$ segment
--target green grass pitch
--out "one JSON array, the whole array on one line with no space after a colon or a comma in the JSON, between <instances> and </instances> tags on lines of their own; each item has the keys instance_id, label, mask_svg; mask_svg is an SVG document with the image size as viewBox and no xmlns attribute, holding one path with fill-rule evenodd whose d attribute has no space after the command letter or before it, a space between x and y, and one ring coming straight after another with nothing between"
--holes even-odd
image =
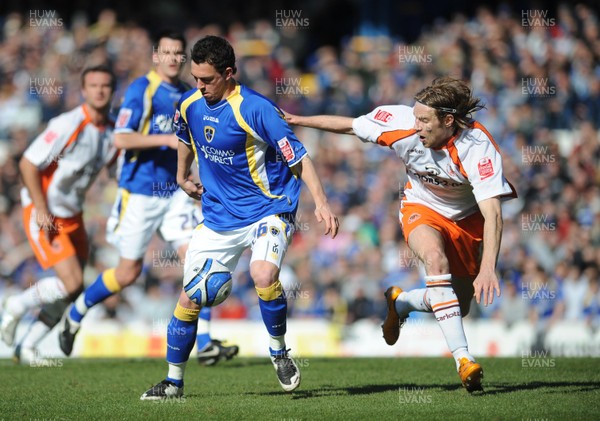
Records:
<instances>
[{"instance_id":1,"label":"green grass pitch","mask_svg":"<svg viewBox=\"0 0 600 421\"><path fill-rule=\"evenodd\" d=\"M297 360L302 370L302 385L294 393L285 393L279 387L270 361L266 358L239 358L211 367L201 367L193 360L187 364L185 398L160 403L139 401L140 394L165 376L166 365L163 360L75 360L66 359L58 360L55 367L14 366L9 360L0 360L0 420L198 420L202 419L295 421L300 420L439 420L443 419L502 420L587 420L600 418L600 359L586 358L548 358L536 360L517 358L482 358L485 394L470 395L462 388L450 358L351 358L345 359L301 358Z\"/></svg>"}]
</instances>

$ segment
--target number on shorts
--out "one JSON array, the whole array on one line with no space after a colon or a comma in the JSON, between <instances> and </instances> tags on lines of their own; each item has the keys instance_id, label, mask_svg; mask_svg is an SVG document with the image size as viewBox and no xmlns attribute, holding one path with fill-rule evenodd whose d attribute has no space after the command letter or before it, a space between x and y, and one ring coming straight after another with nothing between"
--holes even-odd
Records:
<instances>
[{"instance_id":1,"label":"number on shorts","mask_svg":"<svg viewBox=\"0 0 600 421\"><path fill-rule=\"evenodd\" d=\"M264 222L260 224L257 229L256 238L262 237L262 236L266 235L267 231L267 222Z\"/></svg>"},{"instance_id":2,"label":"number on shorts","mask_svg":"<svg viewBox=\"0 0 600 421\"><path fill-rule=\"evenodd\" d=\"M191 215L185 214L180 214L179 216L184 219L181 225L181 230L186 230L193 229L200 224L200 220L197 217L195 212L192 212ZM188 222L192 224L189 226Z\"/></svg>"}]
</instances>

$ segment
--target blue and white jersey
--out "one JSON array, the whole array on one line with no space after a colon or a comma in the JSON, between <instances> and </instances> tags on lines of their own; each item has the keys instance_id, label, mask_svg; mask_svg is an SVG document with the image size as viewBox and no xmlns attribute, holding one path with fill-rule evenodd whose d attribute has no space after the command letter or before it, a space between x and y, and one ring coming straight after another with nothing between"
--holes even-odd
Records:
<instances>
[{"instance_id":1,"label":"blue and white jersey","mask_svg":"<svg viewBox=\"0 0 600 421\"><path fill-rule=\"evenodd\" d=\"M123 133L138 132L143 135L162 134L170 134L174 132L173 121L177 105L183 93L188 90L189 86L181 82L176 86L163 81L154 70L135 80L127 89L116 123L115 133ZM178 187L176 180L177 158L177 151L165 146L156 148L139 150L126 150L118 185L132 193L152 196L159 192L174 192Z\"/></svg>"},{"instance_id":2,"label":"blue and white jersey","mask_svg":"<svg viewBox=\"0 0 600 421\"><path fill-rule=\"evenodd\" d=\"M179 139L187 145L192 145L199 167L199 175L204 188L202 204L206 227L217 231L224 231L242 228L270 215L296 212L300 191L300 181L291 168L303 159L307 152L284 119L281 110L272 102L258 93L242 85L238 85L230 96L214 105L209 105L197 88L187 92L182 96L175 119Z\"/></svg>"}]
</instances>

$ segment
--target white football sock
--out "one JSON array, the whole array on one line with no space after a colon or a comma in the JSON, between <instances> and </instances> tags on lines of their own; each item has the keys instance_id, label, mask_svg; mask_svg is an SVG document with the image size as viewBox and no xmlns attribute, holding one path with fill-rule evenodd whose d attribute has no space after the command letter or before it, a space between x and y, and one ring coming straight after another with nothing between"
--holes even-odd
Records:
<instances>
[{"instance_id":1,"label":"white football sock","mask_svg":"<svg viewBox=\"0 0 600 421\"><path fill-rule=\"evenodd\" d=\"M198 318L198 326L196 335L204 334L208 334L209 332L210 325L210 321L200 318Z\"/></svg>"},{"instance_id":2,"label":"white football sock","mask_svg":"<svg viewBox=\"0 0 600 421\"><path fill-rule=\"evenodd\" d=\"M24 339L22 340L21 345L22 349L35 349L39 342L50 332L51 328L41 321L36 319L31 326Z\"/></svg>"},{"instance_id":3,"label":"white football sock","mask_svg":"<svg viewBox=\"0 0 600 421\"><path fill-rule=\"evenodd\" d=\"M460 364L460 359L462 358L466 358L470 361L475 361L475 360L466 347L465 348L461 347L454 351L452 353L456 363L456 367L457 371L458 371Z\"/></svg>"},{"instance_id":4,"label":"white football sock","mask_svg":"<svg viewBox=\"0 0 600 421\"><path fill-rule=\"evenodd\" d=\"M7 310L12 314L18 317L22 317L27 311L43 304L52 303L56 301L61 300L67 297L66 289L62 281L57 277L46 277L38 281L29 288L17 295L10 297L7 301Z\"/></svg>"},{"instance_id":5,"label":"white football sock","mask_svg":"<svg viewBox=\"0 0 600 421\"><path fill-rule=\"evenodd\" d=\"M186 362L180 363L174 364L176 363L168 363L168 372L167 377L175 380L179 380L183 381L185 368L187 363L187 360Z\"/></svg>"},{"instance_id":6,"label":"white football sock","mask_svg":"<svg viewBox=\"0 0 600 421\"><path fill-rule=\"evenodd\" d=\"M403 291L397 298L395 302L395 307L398 314L401 319L408 317L409 313L413 311L426 312L432 312L425 301L425 296L428 289L422 288L408 291Z\"/></svg>"},{"instance_id":7,"label":"white football sock","mask_svg":"<svg viewBox=\"0 0 600 421\"><path fill-rule=\"evenodd\" d=\"M84 317L89 309L85 302L85 291L79 295L74 302L74 305L78 313L82 315ZM80 324L76 322L69 318L71 323L75 323L78 325Z\"/></svg>"},{"instance_id":8,"label":"white football sock","mask_svg":"<svg viewBox=\"0 0 600 421\"><path fill-rule=\"evenodd\" d=\"M286 344L285 343L285 337L286 336L283 335L279 336L270 336L270 348L274 351L278 351L284 349L285 349Z\"/></svg>"},{"instance_id":9,"label":"white football sock","mask_svg":"<svg viewBox=\"0 0 600 421\"><path fill-rule=\"evenodd\" d=\"M433 276L426 276L425 278L428 289L427 298L444 336L446 340L448 347L457 361L457 358L466 357L471 360L473 359L467 351L468 347L465 333L462 322L462 317L458 299L451 284L451 275L448 274Z\"/></svg>"}]
</instances>

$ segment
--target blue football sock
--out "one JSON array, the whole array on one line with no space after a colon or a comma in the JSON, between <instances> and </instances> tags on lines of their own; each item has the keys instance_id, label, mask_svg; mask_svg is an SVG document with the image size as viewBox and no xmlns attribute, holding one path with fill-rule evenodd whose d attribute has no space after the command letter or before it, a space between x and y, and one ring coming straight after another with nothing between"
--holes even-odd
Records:
<instances>
[{"instance_id":1,"label":"blue football sock","mask_svg":"<svg viewBox=\"0 0 600 421\"><path fill-rule=\"evenodd\" d=\"M120 291L121 287L116 281L114 269L109 269L100 274L97 278L83 293L83 300L79 299L71 307L69 315L72 320L79 323L87 313L88 309L101 302L110 296Z\"/></svg>"},{"instance_id":2,"label":"blue football sock","mask_svg":"<svg viewBox=\"0 0 600 421\"><path fill-rule=\"evenodd\" d=\"M276 299L268 301L259 298L259 305L264 323L270 336L283 336L286 332L287 308L287 300L283 294Z\"/></svg>"},{"instance_id":3,"label":"blue football sock","mask_svg":"<svg viewBox=\"0 0 600 421\"><path fill-rule=\"evenodd\" d=\"M185 309L177 304L174 314L169 323L167 331L167 354L166 359L168 363L179 364L188 360L196 338L198 310Z\"/></svg>"}]
</instances>

